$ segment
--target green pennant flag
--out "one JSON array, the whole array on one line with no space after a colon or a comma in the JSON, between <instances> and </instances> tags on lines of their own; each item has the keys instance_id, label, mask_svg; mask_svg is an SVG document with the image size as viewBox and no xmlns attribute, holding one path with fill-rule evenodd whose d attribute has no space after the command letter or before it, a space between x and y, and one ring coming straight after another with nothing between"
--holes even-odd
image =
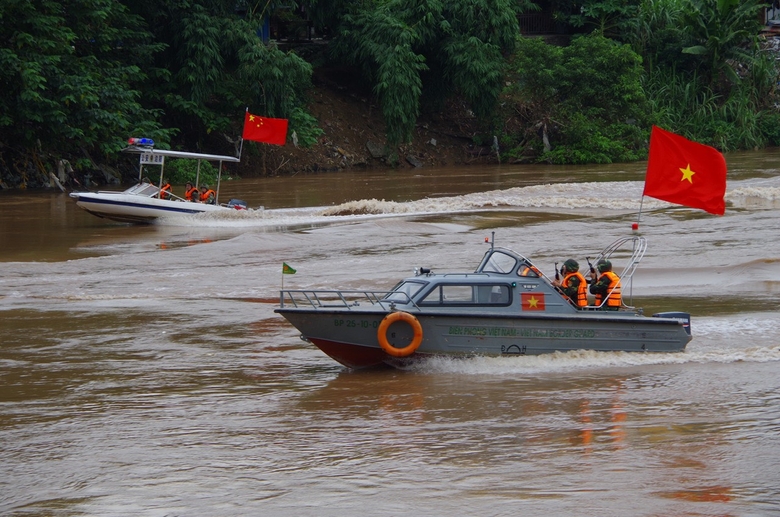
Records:
<instances>
[{"instance_id":1,"label":"green pennant flag","mask_svg":"<svg viewBox=\"0 0 780 517\"><path fill-rule=\"evenodd\" d=\"M282 273L285 274L295 274L296 272L296 270L295 269L291 267L285 262L283 265Z\"/></svg>"}]
</instances>

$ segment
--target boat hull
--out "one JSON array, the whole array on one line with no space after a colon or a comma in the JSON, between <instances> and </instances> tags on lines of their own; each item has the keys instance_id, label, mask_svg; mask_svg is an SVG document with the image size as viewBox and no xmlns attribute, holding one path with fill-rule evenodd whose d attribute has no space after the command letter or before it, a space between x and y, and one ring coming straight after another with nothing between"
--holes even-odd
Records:
<instances>
[{"instance_id":1,"label":"boat hull","mask_svg":"<svg viewBox=\"0 0 780 517\"><path fill-rule=\"evenodd\" d=\"M74 192L69 195L75 199L77 206L96 216L120 222L139 223L151 223L160 218L178 215L191 215L208 212L231 211L232 209L221 206L172 200L164 200L121 193L99 192L95 193L85 192Z\"/></svg>"},{"instance_id":2,"label":"boat hull","mask_svg":"<svg viewBox=\"0 0 780 517\"><path fill-rule=\"evenodd\" d=\"M639 352L679 352L684 350L691 337L685 321L672 317L647 317L634 314L613 314L597 310L569 316L552 315L529 317L485 315L470 313L438 314L412 311L422 327L422 340L418 348L401 362L428 355L465 356L483 355L488 356L532 355L579 350ZM335 310L282 309L276 310L301 332L302 336L335 360L351 368L365 368L384 363L398 367L399 359L385 352L380 345L377 330L388 313ZM413 338L412 328L406 322L394 322L387 328L386 337L391 346L401 348L408 346Z\"/></svg>"}]
</instances>

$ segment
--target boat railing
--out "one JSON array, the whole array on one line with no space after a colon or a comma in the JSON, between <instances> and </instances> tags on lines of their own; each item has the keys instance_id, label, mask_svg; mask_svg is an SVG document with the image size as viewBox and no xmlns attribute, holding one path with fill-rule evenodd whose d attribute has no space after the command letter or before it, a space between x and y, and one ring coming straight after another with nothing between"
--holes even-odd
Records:
<instances>
[{"instance_id":1,"label":"boat railing","mask_svg":"<svg viewBox=\"0 0 780 517\"><path fill-rule=\"evenodd\" d=\"M397 304L403 305L408 304L415 305L407 293L399 291L374 291L352 290L280 290L280 307L291 306L295 308L305 308L310 307L315 309L328 308L344 308L351 309L366 304L373 306L378 305L384 310L391 310Z\"/></svg>"},{"instance_id":2,"label":"boat railing","mask_svg":"<svg viewBox=\"0 0 780 517\"><path fill-rule=\"evenodd\" d=\"M615 260L615 255L626 253L630 251L631 255L622 271L618 274L621 286L621 302L622 308L635 311L636 307L625 303L626 299L633 300L633 276L647 249L647 241L643 236L635 236L620 238L603 250L596 258L594 263L601 259ZM617 287L616 285L603 299L600 305L594 307L599 308L605 305Z\"/></svg>"}]
</instances>

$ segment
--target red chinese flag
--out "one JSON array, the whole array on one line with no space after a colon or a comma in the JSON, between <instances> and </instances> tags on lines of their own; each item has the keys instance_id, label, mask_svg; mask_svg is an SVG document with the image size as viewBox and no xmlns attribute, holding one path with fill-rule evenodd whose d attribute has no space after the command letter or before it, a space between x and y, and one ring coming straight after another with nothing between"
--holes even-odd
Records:
<instances>
[{"instance_id":1,"label":"red chinese flag","mask_svg":"<svg viewBox=\"0 0 780 517\"><path fill-rule=\"evenodd\" d=\"M251 114L247 111L245 117L245 122L242 136L244 140L248 140L279 145L285 145L288 127L288 119L281 119L262 117Z\"/></svg>"},{"instance_id":2,"label":"red chinese flag","mask_svg":"<svg viewBox=\"0 0 780 517\"><path fill-rule=\"evenodd\" d=\"M722 154L714 148L691 141L683 137L653 126L651 134L648 164L643 195L669 202L703 210L716 215L723 215L725 211L726 163Z\"/></svg>"},{"instance_id":3,"label":"red chinese flag","mask_svg":"<svg viewBox=\"0 0 780 517\"><path fill-rule=\"evenodd\" d=\"M545 311L545 298L543 293L521 293L521 309L524 311Z\"/></svg>"}]
</instances>

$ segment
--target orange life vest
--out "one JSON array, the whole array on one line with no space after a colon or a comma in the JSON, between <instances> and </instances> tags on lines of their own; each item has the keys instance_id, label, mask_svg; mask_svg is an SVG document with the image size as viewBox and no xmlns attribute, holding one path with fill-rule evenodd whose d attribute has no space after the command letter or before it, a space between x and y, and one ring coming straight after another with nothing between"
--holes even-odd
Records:
<instances>
[{"instance_id":1,"label":"orange life vest","mask_svg":"<svg viewBox=\"0 0 780 517\"><path fill-rule=\"evenodd\" d=\"M195 200L199 199L198 198L198 190L196 187L192 187L188 189L187 189L185 193L185 198L188 202L193 200L193 196L195 196Z\"/></svg>"},{"instance_id":2,"label":"orange life vest","mask_svg":"<svg viewBox=\"0 0 780 517\"><path fill-rule=\"evenodd\" d=\"M587 294L587 282L583 275L577 271L573 273L569 273L565 275L561 284L561 287L568 288L572 277L577 277L580 281L580 282L577 288L577 296L576 300L573 300L578 307L584 307L588 305Z\"/></svg>"},{"instance_id":3,"label":"orange life vest","mask_svg":"<svg viewBox=\"0 0 780 517\"><path fill-rule=\"evenodd\" d=\"M161 189L159 193L159 198L162 199L170 199L171 195L171 187L170 183L166 183Z\"/></svg>"},{"instance_id":4,"label":"orange life vest","mask_svg":"<svg viewBox=\"0 0 780 517\"><path fill-rule=\"evenodd\" d=\"M214 191L210 189L200 195L200 198L201 202L206 202L208 201L210 197L214 196L215 197L216 195ZM214 202L212 198L212 203Z\"/></svg>"},{"instance_id":5,"label":"orange life vest","mask_svg":"<svg viewBox=\"0 0 780 517\"><path fill-rule=\"evenodd\" d=\"M608 297L607 296L606 306L611 307L620 307L622 304L621 285L620 280L618 275L611 271L608 271L601 274L610 279L610 283L607 289ZM600 306L603 298L603 294L595 294L595 305Z\"/></svg>"}]
</instances>

